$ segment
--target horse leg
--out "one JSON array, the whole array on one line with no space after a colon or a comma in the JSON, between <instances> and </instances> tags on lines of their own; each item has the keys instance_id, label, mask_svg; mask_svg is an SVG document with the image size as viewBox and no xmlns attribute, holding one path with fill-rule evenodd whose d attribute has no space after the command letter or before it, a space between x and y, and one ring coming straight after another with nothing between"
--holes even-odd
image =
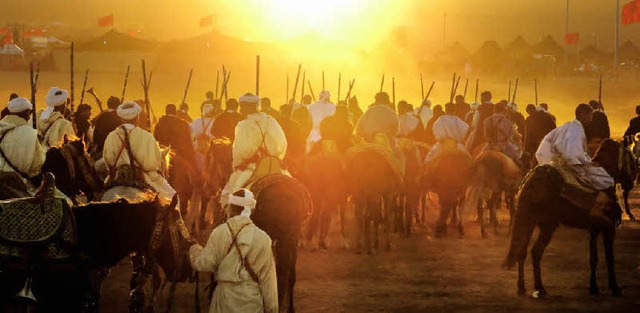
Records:
<instances>
[{"instance_id":1,"label":"horse leg","mask_svg":"<svg viewBox=\"0 0 640 313\"><path fill-rule=\"evenodd\" d=\"M390 251L391 247L390 238L392 233L393 219L394 216L398 216L402 215L401 208L396 200L398 199L394 196L389 196L390 201L388 202L391 206L387 207L387 203L385 200L384 203L385 207L382 208L382 213L383 223L386 222L386 225L384 225L383 234L385 242L385 251Z\"/></svg>"},{"instance_id":2,"label":"horse leg","mask_svg":"<svg viewBox=\"0 0 640 313\"><path fill-rule=\"evenodd\" d=\"M143 283L146 279L144 271L145 263L145 259L143 255L135 253L131 256L132 266L132 276L130 282L129 305L129 311L138 313L143 311L146 296L144 288Z\"/></svg>"},{"instance_id":3,"label":"horse leg","mask_svg":"<svg viewBox=\"0 0 640 313\"><path fill-rule=\"evenodd\" d=\"M341 247L347 249L349 248L348 244L346 240L345 227L345 218L347 207L347 203L343 203L338 206L339 214L340 231Z\"/></svg>"},{"instance_id":4,"label":"horse leg","mask_svg":"<svg viewBox=\"0 0 640 313\"><path fill-rule=\"evenodd\" d=\"M498 235L498 225L497 212L500 206L501 202L502 191L497 193L493 193L492 197L490 199L489 209L490 217L490 224L493 229L495 235Z\"/></svg>"},{"instance_id":5,"label":"horse leg","mask_svg":"<svg viewBox=\"0 0 640 313\"><path fill-rule=\"evenodd\" d=\"M446 236L447 221L451 212L451 210L452 206L448 203L443 202L441 198L440 203L441 201L440 208L440 215L438 220L437 223L435 236L438 238Z\"/></svg>"},{"instance_id":6,"label":"horse leg","mask_svg":"<svg viewBox=\"0 0 640 313\"><path fill-rule=\"evenodd\" d=\"M603 239L608 272L608 277L609 287L612 292L612 296L621 296L622 292L617 282L615 271L614 260L613 245L615 237L615 226L611 225L607 229L603 231Z\"/></svg>"},{"instance_id":7,"label":"horse leg","mask_svg":"<svg viewBox=\"0 0 640 313\"><path fill-rule=\"evenodd\" d=\"M624 190L623 193L623 198L625 207L625 211L628 216L629 216L630 220L635 220L635 218L633 214L632 214L630 210L628 201L630 192L630 190Z\"/></svg>"},{"instance_id":8,"label":"horse leg","mask_svg":"<svg viewBox=\"0 0 640 313\"><path fill-rule=\"evenodd\" d=\"M518 290L517 294L520 296L524 296L526 293L526 289L524 277L524 265L526 257L526 248L524 253L521 258L520 256L517 261L518 271L518 277L517 286Z\"/></svg>"},{"instance_id":9,"label":"horse leg","mask_svg":"<svg viewBox=\"0 0 640 313\"><path fill-rule=\"evenodd\" d=\"M486 236L486 232L484 224L484 211L486 203L486 201L481 200L477 205L477 217L480 224L481 234L484 239Z\"/></svg>"},{"instance_id":10,"label":"horse leg","mask_svg":"<svg viewBox=\"0 0 640 313\"><path fill-rule=\"evenodd\" d=\"M209 197L205 197L204 194L201 194L200 213L200 217L199 221L200 225L200 229L204 229L206 226L206 215L208 206L211 200L211 198Z\"/></svg>"},{"instance_id":11,"label":"horse leg","mask_svg":"<svg viewBox=\"0 0 640 313\"><path fill-rule=\"evenodd\" d=\"M321 249L327 249L327 237L332 220L332 213L335 208L335 204L325 203L323 210L321 213L319 224L319 235L318 239L319 243Z\"/></svg>"},{"instance_id":12,"label":"horse leg","mask_svg":"<svg viewBox=\"0 0 640 313\"><path fill-rule=\"evenodd\" d=\"M307 234L306 238L312 250L315 250L317 247L313 244L314 236L320 231L318 230L321 217L321 213L324 208L323 207L324 203L317 197L314 201L314 209L312 213L311 217L309 221L309 225L307 230Z\"/></svg>"},{"instance_id":13,"label":"horse leg","mask_svg":"<svg viewBox=\"0 0 640 313\"><path fill-rule=\"evenodd\" d=\"M597 239L599 233L596 229L591 229L590 232L589 244L590 250L590 292L591 295L595 295L599 294L599 289L597 285L597 281L596 274L598 262Z\"/></svg>"},{"instance_id":14,"label":"horse leg","mask_svg":"<svg viewBox=\"0 0 640 313\"><path fill-rule=\"evenodd\" d=\"M541 275L541 262L542 256L546 247L548 246L557 227L557 224L540 224L540 232L538 237L534 245L531 250L531 255L533 267L534 277L534 288L537 292L539 296L545 296L547 293L543 285Z\"/></svg>"}]
</instances>

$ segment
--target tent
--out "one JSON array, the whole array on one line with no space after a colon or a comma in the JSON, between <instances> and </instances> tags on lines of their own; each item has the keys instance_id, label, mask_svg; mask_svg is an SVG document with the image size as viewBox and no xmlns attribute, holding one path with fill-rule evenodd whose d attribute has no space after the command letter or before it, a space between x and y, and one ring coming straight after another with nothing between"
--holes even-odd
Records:
<instances>
[{"instance_id":1,"label":"tent","mask_svg":"<svg viewBox=\"0 0 640 313\"><path fill-rule=\"evenodd\" d=\"M631 40L627 40L619 49L618 51L619 55L619 58L621 62L636 62L640 60L640 48L638 48Z\"/></svg>"},{"instance_id":2,"label":"tent","mask_svg":"<svg viewBox=\"0 0 640 313\"><path fill-rule=\"evenodd\" d=\"M537 54L542 55L552 56L556 58L556 60L561 60L564 54L564 50L551 36L547 36L539 43L533 46L532 49L533 53Z\"/></svg>"},{"instance_id":3,"label":"tent","mask_svg":"<svg viewBox=\"0 0 640 313\"><path fill-rule=\"evenodd\" d=\"M606 56L607 55L592 44L590 44L590 45L580 51L580 57L586 61L593 62L597 62L595 63L602 61Z\"/></svg>"},{"instance_id":4,"label":"tent","mask_svg":"<svg viewBox=\"0 0 640 313\"><path fill-rule=\"evenodd\" d=\"M136 38L126 34L118 32L114 30L110 30L97 38L75 45L75 51L82 52L86 51L101 52L121 52L125 51L148 52L156 50L160 45L159 43L142 39Z\"/></svg>"},{"instance_id":5,"label":"tent","mask_svg":"<svg viewBox=\"0 0 640 313\"><path fill-rule=\"evenodd\" d=\"M525 58L527 59L531 58L533 53L531 47L522 37L523 36L518 36L510 43L506 45L505 50L506 55L512 58L521 59Z\"/></svg>"}]
</instances>

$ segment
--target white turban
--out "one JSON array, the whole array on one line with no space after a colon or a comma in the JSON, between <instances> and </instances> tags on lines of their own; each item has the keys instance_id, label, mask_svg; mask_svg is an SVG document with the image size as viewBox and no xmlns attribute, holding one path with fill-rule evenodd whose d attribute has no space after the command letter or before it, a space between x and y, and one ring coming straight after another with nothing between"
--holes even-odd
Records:
<instances>
[{"instance_id":1,"label":"white turban","mask_svg":"<svg viewBox=\"0 0 640 313\"><path fill-rule=\"evenodd\" d=\"M546 112L546 111L542 106L538 105L537 107L536 105L536 111L541 112Z\"/></svg>"},{"instance_id":2,"label":"white turban","mask_svg":"<svg viewBox=\"0 0 640 313\"><path fill-rule=\"evenodd\" d=\"M256 205L256 201L252 192L247 189L241 188L232 193L229 197L229 204L231 204L242 207L244 208L240 215L243 216L250 217L253 209ZM240 190L244 190L244 197L235 196L234 194Z\"/></svg>"},{"instance_id":3,"label":"white turban","mask_svg":"<svg viewBox=\"0 0 640 313\"><path fill-rule=\"evenodd\" d=\"M51 87L45 99L47 105L47 109L45 109L41 115L40 120L47 120L53 112L55 107L62 105L66 103L68 97L68 93L66 90L55 87Z\"/></svg>"},{"instance_id":4,"label":"white turban","mask_svg":"<svg viewBox=\"0 0 640 313\"><path fill-rule=\"evenodd\" d=\"M212 112L214 109L213 105L208 103L202 107L202 115L205 116Z\"/></svg>"},{"instance_id":5,"label":"white turban","mask_svg":"<svg viewBox=\"0 0 640 313\"><path fill-rule=\"evenodd\" d=\"M19 113L24 111L33 109L33 105L27 99L22 97L19 97L12 100L8 103L8 111L12 113Z\"/></svg>"},{"instance_id":6,"label":"white turban","mask_svg":"<svg viewBox=\"0 0 640 313\"><path fill-rule=\"evenodd\" d=\"M475 102L472 104L471 105L471 110L477 110L479 108L480 104L481 103Z\"/></svg>"},{"instance_id":7,"label":"white turban","mask_svg":"<svg viewBox=\"0 0 640 313\"><path fill-rule=\"evenodd\" d=\"M239 100L240 103L254 103L259 104L261 100L260 97L251 93L245 93L244 95L240 96L238 100Z\"/></svg>"},{"instance_id":8,"label":"white turban","mask_svg":"<svg viewBox=\"0 0 640 313\"><path fill-rule=\"evenodd\" d=\"M136 102L130 101L128 101L118 106L117 110L117 114L121 119L126 120L132 120L136 118L141 112L141 108Z\"/></svg>"},{"instance_id":9,"label":"white turban","mask_svg":"<svg viewBox=\"0 0 640 313\"><path fill-rule=\"evenodd\" d=\"M517 111L518 107L517 108L517 104L510 102L507 105L507 107L514 111Z\"/></svg>"},{"instance_id":10,"label":"white turban","mask_svg":"<svg viewBox=\"0 0 640 313\"><path fill-rule=\"evenodd\" d=\"M323 90L319 95L319 101L322 102L329 102L331 95L329 91L325 90Z\"/></svg>"},{"instance_id":11,"label":"white turban","mask_svg":"<svg viewBox=\"0 0 640 313\"><path fill-rule=\"evenodd\" d=\"M426 105L430 107L432 104L431 100L428 99L424 99L422 103L423 106Z\"/></svg>"}]
</instances>

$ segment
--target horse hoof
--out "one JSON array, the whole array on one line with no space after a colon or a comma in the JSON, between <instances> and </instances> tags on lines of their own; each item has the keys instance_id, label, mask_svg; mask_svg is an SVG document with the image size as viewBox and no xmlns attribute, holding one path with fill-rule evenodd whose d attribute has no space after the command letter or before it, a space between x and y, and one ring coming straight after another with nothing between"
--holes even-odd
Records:
<instances>
[{"instance_id":1,"label":"horse hoof","mask_svg":"<svg viewBox=\"0 0 640 313\"><path fill-rule=\"evenodd\" d=\"M537 299L539 299L545 296L546 294L546 292L544 293L540 291L536 290L532 292L532 298Z\"/></svg>"}]
</instances>

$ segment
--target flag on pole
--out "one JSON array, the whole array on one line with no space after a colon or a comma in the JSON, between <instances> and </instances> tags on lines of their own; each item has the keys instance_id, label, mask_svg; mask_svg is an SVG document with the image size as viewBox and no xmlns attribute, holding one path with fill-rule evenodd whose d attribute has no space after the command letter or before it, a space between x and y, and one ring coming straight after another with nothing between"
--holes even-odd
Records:
<instances>
[{"instance_id":1,"label":"flag on pole","mask_svg":"<svg viewBox=\"0 0 640 313\"><path fill-rule=\"evenodd\" d=\"M640 0L634 0L624 5L623 8L621 17L622 23L626 25L638 22L640 22Z\"/></svg>"},{"instance_id":2,"label":"flag on pole","mask_svg":"<svg viewBox=\"0 0 640 313\"><path fill-rule=\"evenodd\" d=\"M565 44L567 45L578 44L579 40L579 33L577 32L573 33L567 33L565 36Z\"/></svg>"},{"instance_id":3,"label":"flag on pole","mask_svg":"<svg viewBox=\"0 0 640 313\"><path fill-rule=\"evenodd\" d=\"M213 15L209 15L200 19L200 27L209 27L213 25Z\"/></svg>"},{"instance_id":4,"label":"flag on pole","mask_svg":"<svg viewBox=\"0 0 640 313\"><path fill-rule=\"evenodd\" d=\"M98 21L98 26L101 27L112 27L114 23L114 18L113 14L112 14L105 16L101 17Z\"/></svg>"}]
</instances>

